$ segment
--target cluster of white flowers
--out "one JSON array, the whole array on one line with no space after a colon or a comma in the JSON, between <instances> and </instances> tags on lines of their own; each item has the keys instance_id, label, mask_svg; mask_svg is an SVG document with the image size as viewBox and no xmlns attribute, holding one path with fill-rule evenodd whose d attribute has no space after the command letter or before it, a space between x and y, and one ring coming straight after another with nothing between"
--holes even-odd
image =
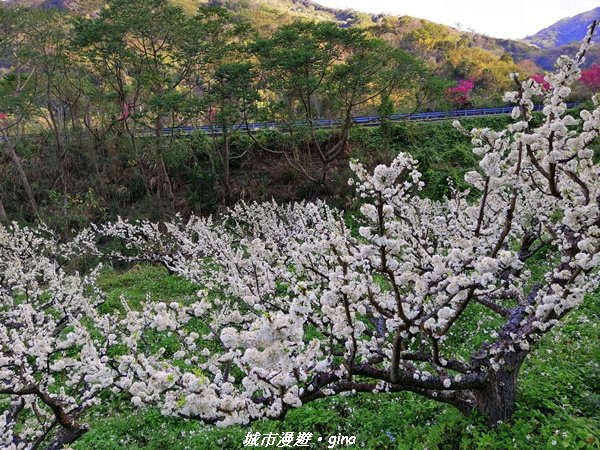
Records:
<instances>
[{"instance_id":1,"label":"cluster of white flowers","mask_svg":"<svg viewBox=\"0 0 600 450\"><path fill-rule=\"evenodd\" d=\"M62 269L59 260L60 246L49 231L24 229L14 225L9 229L0 226L0 394L4 399L5 412L0 419L0 448L29 448L50 442L58 448L75 440L87 431L87 425L77 422L86 410L97 403L99 393L111 385L118 376L107 364L111 344L106 337L111 333L110 315L99 314L97 307L104 299L94 284L99 268L88 275L69 274Z\"/></svg>"},{"instance_id":2,"label":"cluster of white flowers","mask_svg":"<svg viewBox=\"0 0 600 450\"><path fill-rule=\"evenodd\" d=\"M600 131L600 108L580 112L580 120L567 114L565 102L590 39L589 35L577 60L560 58L556 74L548 75L549 90L513 75L518 89L506 97L516 103L515 116L519 121L501 131L478 129L469 131L481 169L464 177L478 193L477 199L457 190L445 201L434 201L418 196L423 184L415 159L402 153L388 166L378 165L372 173L353 161L354 185L361 201L358 234L346 227L342 215L323 203L275 204L239 204L220 219L204 218L160 224L119 221L85 231L69 243L60 245L26 229L0 229L1 268L0 393L9 395L13 406L0 420L3 433L14 444L38 438L46 429L31 427L14 437L14 424L20 408L36 408L58 404L73 423L104 388L128 392L134 405L158 404L163 412L224 426L264 417L281 418L289 409L319 398L340 393L410 390L468 411L474 407L491 416L498 409L508 415L510 408L490 408L490 403L504 401L492 395L512 389L509 382L536 341L599 284L600 242L600 165L593 163L590 146ZM96 307L102 296L93 288L94 274L84 277L63 273L52 254L73 255L82 251L112 259L161 262L173 273L198 284L198 296L186 301L167 303L149 298L135 309L124 298L122 311L101 314ZM470 344L460 323L482 312L494 319L489 342L466 349L455 342ZM544 94L543 124L534 127L531 119L532 97ZM530 264L540 251L549 251L544 274L532 278ZM69 429L58 416L45 422ZM156 347L157 336L168 337L168 345ZM110 353L109 347L117 344L128 350Z\"/></svg>"}]
</instances>

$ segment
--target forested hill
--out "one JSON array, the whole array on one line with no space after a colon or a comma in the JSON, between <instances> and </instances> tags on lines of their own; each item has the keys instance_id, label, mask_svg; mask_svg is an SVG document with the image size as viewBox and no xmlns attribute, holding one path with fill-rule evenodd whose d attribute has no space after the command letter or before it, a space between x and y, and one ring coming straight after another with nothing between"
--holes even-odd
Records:
<instances>
[{"instance_id":1,"label":"forested hill","mask_svg":"<svg viewBox=\"0 0 600 450\"><path fill-rule=\"evenodd\" d=\"M518 71L522 79L533 77L543 88L545 81L541 68L526 55L528 50L544 51L518 41L500 40L416 18L342 12L288 0L238 0L170 2L161 0L56 1L0 1L0 220L54 218L62 230L121 214L158 217L171 212L213 212L240 199L276 199L284 201L331 196L339 199L335 186L347 187L344 170L365 130L354 131L355 117L368 115L388 118L396 113L485 108L504 105L503 93L515 87L509 75ZM584 70L581 81L574 84L568 101L582 101L600 89L600 65ZM201 133L178 136L173 130L184 126L207 126L215 130L209 137ZM383 127L383 134L365 149L387 148L396 131ZM270 130L249 136L240 123L271 122ZM322 120L329 120L335 128L326 134L318 127ZM431 139L421 136L418 144Z\"/></svg>"},{"instance_id":2,"label":"forested hill","mask_svg":"<svg viewBox=\"0 0 600 450\"><path fill-rule=\"evenodd\" d=\"M202 5L221 6L248 18L252 18L253 23L260 28L272 28L287 23L296 18L301 18L320 21L331 21L350 25L357 22L360 18L370 20L369 15L347 10L342 10L325 7L309 0L171 0L171 2L181 7L188 12L193 13ZM46 8L57 8L85 15L93 15L106 3L102 0L7 0L8 4Z\"/></svg>"},{"instance_id":3,"label":"forested hill","mask_svg":"<svg viewBox=\"0 0 600 450\"><path fill-rule=\"evenodd\" d=\"M600 6L592 10L570 17L561 19L552 25L543 29L531 36L526 37L524 41L545 49L558 47L580 41L586 34L587 28L592 21L600 19Z\"/></svg>"},{"instance_id":4,"label":"forested hill","mask_svg":"<svg viewBox=\"0 0 600 450\"><path fill-rule=\"evenodd\" d=\"M369 14L353 10L343 10L325 7L309 0L170 0L191 14L204 5L222 6L249 21L255 30L263 34L269 34L282 25L288 24L299 18L318 21L333 21L344 27L352 26L370 29L372 33L391 42L396 46L415 53L438 66L451 66L461 59L463 65L477 66L477 73L490 69L481 61L502 58L509 58L519 65L519 72L527 74L552 69L555 59L562 54L574 54L575 42L581 39L593 17L598 17L600 8L569 18L564 19L524 40L499 39L468 31L464 31L422 19L406 16L395 17L384 14ZM100 0L4 0L9 4L67 10L75 14L90 16L100 10L105 2ZM600 49L596 48L588 54L587 65L600 62ZM464 51L453 52L451 47L473 48L467 56ZM456 73L457 77L469 77L473 74Z\"/></svg>"}]
</instances>

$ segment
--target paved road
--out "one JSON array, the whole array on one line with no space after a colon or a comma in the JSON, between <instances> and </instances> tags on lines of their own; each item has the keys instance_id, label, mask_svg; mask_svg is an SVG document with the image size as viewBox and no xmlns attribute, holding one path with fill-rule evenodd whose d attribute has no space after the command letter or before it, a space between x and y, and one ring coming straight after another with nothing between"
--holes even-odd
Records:
<instances>
[{"instance_id":1,"label":"paved road","mask_svg":"<svg viewBox=\"0 0 600 450\"><path fill-rule=\"evenodd\" d=\"M510 114L513 109L512 105L507 107L487 108L431 112L426 112L410 114L394 114L387 117L388 120L395 121L431 121L467 117ZM256 122L258 123L239 124L232 127L233 130L240 131L257 131L265 129L285 129L290 126L279 122ZM169 134L185 134L197 131L203 131L210 134L221 134L222 130L214 126L207 125L198 127L190 126L183 126L175 128L164 128L162 133ZM359 126L376 126L381 125L381 120L379 116L358 116L353 118L354 123ZM321 128L333 128L342 122L338 119L318 119L313 121L316 127ZM307 121L296 121L291 125L299 126L306 125ZM534 111L542 111L543 105L534 105ZM573 108L580 103L567 103L567 108Z\"/></svg>"},{"instance_id":2,"label":"paved road","mask_svg":"<svg viewBox=\"0 0 600 450\"><path fill-rule=\"evenodd\" d=\"M395 121L429 121L444 120L465 117L469 117L511 114L513 107L508 105L507 107L487 108L430 112L425 112L410 114L394 114L387 117L388 120ZM167 135L176 134L187 134L198 131L202 131L212 135L217 135L222 134L222 130L218 127L207 125L202 126L183 126L175 128L164 128L162 133ZM257 123L239 124L232 127L234 131L250 131L254 132L266 129L284 129L289 128L290 124L285 124L280 122L255 122ZM354 123L358 126L376 126L381 125L381 119L377 116L358 116L353 118ZM333 128L342 122L338 119L318 119L313 121L316 127L321 128ZM299 126L306 125L307 121L296 121L290 125ZM573 108L580 103L567 103L567 108ZM540 111L544 105L535 105L534 111ZM2 136L0 136L0 142L6 139ZM142 131L141 135L147 134Z\"/></svg>"}]
</instances>

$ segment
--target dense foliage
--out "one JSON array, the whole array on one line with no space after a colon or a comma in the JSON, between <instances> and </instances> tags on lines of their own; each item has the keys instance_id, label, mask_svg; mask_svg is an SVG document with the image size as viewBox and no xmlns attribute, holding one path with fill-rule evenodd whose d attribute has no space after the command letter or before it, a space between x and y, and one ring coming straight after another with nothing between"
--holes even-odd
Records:
<instances>
[{"instance_id":1,"label":"dense foliage","mask_svg":"<svg viewBox=\"0 0 600 450\"><path fill-rule=\"evenodd\" d=\"M16 7L0 2L0 221L44 221L66 233L87 223L121 215L163 218L177 212L184 214L213 212L240 199L286 199L338 198L349 156L363 150L352 142L353 116L370 113L384 118L393 112L498 105L510 82L508 74L518 69L525 77L541 70L533 64L516 64L507 53L472 33L409 18L373 17L362 23L358 14L332 17L330 11L303 4L268 28L261 22L286 6L281 1L239 2L112 0L103 7L95 1L60 3L71 12ZM179 125L210 125L214 133L181 136L168 132ZM273 129L251 136L239 125L255 121L273 121ZM338 119L330 134L319 129L317 119ZM328 17L354 25L346 28L321 20ZM579 97L590 90L583 83L574 93ZM316 22L292 21L295 16L316 18Z\"/></svg>"}]
</instances>

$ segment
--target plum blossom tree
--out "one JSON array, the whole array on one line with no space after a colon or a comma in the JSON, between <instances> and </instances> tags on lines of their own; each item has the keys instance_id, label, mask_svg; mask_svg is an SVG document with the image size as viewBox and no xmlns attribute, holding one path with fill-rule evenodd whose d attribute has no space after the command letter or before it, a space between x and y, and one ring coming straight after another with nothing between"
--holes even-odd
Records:
<instances>
[{"instance_id":1,"label":"plum blossom tree","mask_svg":"<svg viewBox=\"0 0 600 450\"><path fill-rule=\"evenodd\" d=\"M518 375L524 360L542 337L599 285L600 241L600 165L593 162L590 146L600 130L600 98L595 97L595 111L581 111L579 120L569 114L565 105L597 23L593 23L577 58L559 57L556 72L545 76L550 88L512 74L517 89L504 97L515 105L512 116L517 121L501 131L486 129L462 130L471 137L475 154L481 158L479 169L464 176L478 195L474 202L467 192L454 191L444 202L419 197L423 183L414 158L402 153L388 166L378 165L371 174L358 162L352 162L357 194L364 202L357 236L348 229L340 213L321 203L280 206L273 204L236 205L222 220L193 218L189 223L173 222L162 228L150 222L135 224L121 221L88 231L80 239L92 252L104 253L96 238L117 238L126 244L128 257L159 261L173 272L201 285L197 299L184 304L147 302L140 311L129 311L128 357L121 360L120 372L127 373L134 404L159 404L164 413L222 425L245 423L262 417L281 418L290 409L320 398L341 393L410 391L454 406L466 414L477 410L492 424L509 419L514 411ZM164 331L179 339L175 348L151 350L144 335ZM545 97L541 126L532 122L533 95ZM531 274L532 258L545 248L549 253L540 276ZM478 336L487 336L484 344L468 335L474 321L479 322ZM123 254L104 252L106 256L123 258Z\"/></svg>"},{"instance_id":2,"label":"plum blossom tree","mask_svg":"<svg viewBox=\"0 0 600 450\"><path fill-rule=\"evenodd\" d=\"M597 25L595 21L576 59L559 57L557 72L547 75L548 91L532 80L521 81L513 74L516 90L505 97L514 104L515 122L500 132L487 129L462 130L470 136L481 167L465 176L478 195L458 191L442 202L419 197L423 183L414 158L402 153L389 165L378 165L372 173L353 161L355 191L362 202L357 233L347 227L341 213L320 202L288 205L239 203L222 218L195 218L163 224L118 222L93 227L62 246L42 231L0 228L0 399L5 402L0 421L0 444L7 448L35 448L43 443L54 450L73 441L87 430L79 420L105 388L128 391L134 406L158 405L164 413L222 426L284 416L289 410L316 399L343 393L409 391L456 407L467 414L478 410L492 424L509 419L514 411L519 369L538 341L600 284L600 169L589 146L600 133L600 97L595 97L595 110L581 112L579 120L567 113L565 102ZM155 261L200 286L196 298L167 303L149 298L138 307L123 301L122 308L107 314L101 307L102 295L94 286L95 271L87 277L67 274L60 266L61 259L83 251L110 258ZM541 125L532 122L533 95L546 98ZM102 244L117 239L125 246L119 253ZM532 260L544 248L549 255L541 264ZM478 322L477 340L468 333Z\"/></svg>"},{"instance_id":3,"label":"plum blossom tree","mask_svg":"<svg viewBox=\"0 0 600 450\"><path fill-rule=\"evenodd\" d=\"M75 441L90 428L79 420L87 410L98 402L98 393L112 386L118 375L108 364L108 353L115 343L116 337L110 329L110 316L99 314L97 307L103 296L94 286L97 270L84 277L68 274L62 269L55 255L59 252L59 245L52 235L42 230L21 229L14 225L10 230L0 226L0 412L0 449L34 449L38 448L59 449Z\"/></svg>"}]
</instances>

